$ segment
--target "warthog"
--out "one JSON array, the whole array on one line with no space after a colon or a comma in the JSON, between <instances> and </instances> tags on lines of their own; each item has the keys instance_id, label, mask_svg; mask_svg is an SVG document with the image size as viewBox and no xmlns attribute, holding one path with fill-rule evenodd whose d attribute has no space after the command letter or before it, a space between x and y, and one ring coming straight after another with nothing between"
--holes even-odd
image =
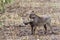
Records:
<instances>
[{"instance_id":1,"label":"warthog","mask_svg":"<svg viewBox=\"0 0 60 40\"><path fill-rule=\"evenodd\" d=\"M39 26L44 26L45 31L44 34L48 33L47 32L47 24L49 26L52 32L54 31L52 31L51 20L49 16L44 16L40 17L35 14L31 13L33 14L29 14L31 15L29 16L31 20L32 19L34 21L26 22L25 21L25 25L30 24L31 26L31 30L32 34L35 34L36 27Z\"/></svg>"}]
</instances>

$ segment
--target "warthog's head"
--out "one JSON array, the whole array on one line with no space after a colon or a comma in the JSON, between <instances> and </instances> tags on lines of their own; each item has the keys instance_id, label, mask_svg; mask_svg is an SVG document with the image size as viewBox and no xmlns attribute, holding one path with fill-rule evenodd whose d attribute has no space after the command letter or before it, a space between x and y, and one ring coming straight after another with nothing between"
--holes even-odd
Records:
<instances>
[{"instance_id":1,"label":"warthog's head","mask_svg":"<svg viewBox=\"0 0 60 40\"><path fill-rule=\"evenodd\" d=\"M30 14L29 18L30 16L30 19L32 19L36 18L36 15L34 14Z\"/></svg>"},{"instance_id":2,"label":"warthog's head","mask_svg":"<svg viewBox=\"0 0 60 40\"><path fill-rule=\"evenodd\" d=\"M25 18L24 16L23 23L26 25L33 21L33 20L29 18Z\"/></svg>"}]
</instances>

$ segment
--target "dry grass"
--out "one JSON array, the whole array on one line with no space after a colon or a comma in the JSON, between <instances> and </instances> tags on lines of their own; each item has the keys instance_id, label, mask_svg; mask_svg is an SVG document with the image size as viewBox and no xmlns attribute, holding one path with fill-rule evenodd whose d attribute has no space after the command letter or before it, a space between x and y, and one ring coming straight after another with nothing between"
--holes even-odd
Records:
<instances>
[{"instance_id":1,"label":"dry grass","mask_svg":"<svg viewBox=\"0 0 60 40\"><path fill-rule=\"evenodd\" d=\"M60 15L60 9L59 6L58 6L59 4L58 4L59 2L58 1L55 1L55 3L54 3L54 0L53 1L52 0L49 1L46 0L46 1L39 1L39 0L26 0L24 1L24 0L18 0L17 1L15 0L15 2L11 4L10 5L8 4L8 6L6 5L6 10L5 10L6 12L4 14L0 15L0 29L2 27L2 25L19 25L23 20L22 19L21 16L26 16L27 13L31 13L29 12L30 10L34 10L36 15L40 16L40 15L47 15L51 17L51 24L57 27L57 28L59 28L59 30L56 31L60 32L59 30L60 30L60 27L59 26L60 26L60 16L59 15ZM4 40L7 39L7 40L59 40L60 39L60 35L54 35L54 34L52 34L51 35L49 34L49 35L42 35L42 36L39 36L39 35L27 35L32 31L30 31L31 28L30 27L25 27L23 28L22 27L20 28L20 27L14 27L14 26L12 26L7 28L7 27L3 27L3 28L0 34L1 35L0 38L1 40L3 40L3 39L2 39L3 37L1 37L1 36L4 36L5 39ZM24 35L24 32L25 32L25 36L23 36ZM19 35L21 35L22 34L21 38ZM40 28L38 28L39 30ZM27 31L26 33L25 31ZM37 32L40 33L40 32ZM4 31L2 32L2 31ZM2 34L2 33L4 33ZM19 34L17 35L17 34ZM58 2L58 3L57 3ZM56 3L56 4L55 3ZM22 33L21 32L22 32ZM26 34L27 33L27 34ZM3 35L4 34L4 35Z\"/></svg>"}]
</instances>

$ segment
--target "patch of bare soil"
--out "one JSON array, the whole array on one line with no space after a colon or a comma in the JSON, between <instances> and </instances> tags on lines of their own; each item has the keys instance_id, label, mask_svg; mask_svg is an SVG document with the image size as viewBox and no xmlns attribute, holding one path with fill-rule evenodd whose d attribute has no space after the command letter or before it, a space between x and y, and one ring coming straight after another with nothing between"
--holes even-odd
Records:
<instances>
[{"instance_id":1,"label":"patch of bare soil","mask_svg":"<svg viewBox=\"0 0 60 40\"><path fill-rule=\"evenodd\" d=\"M22 27L17 27L11 26L9 27L3 27L5 28L1 29L0 34L0 39L3 40L60 40L60 35L59 31L60 33L60 28L58 27L53 27L53 32L54 30L55 34L50 33L50 30L48 30L48 34L43 34L44 32L44 28L40 28L36 30L36 34L35 35L31 35L31 30L30 26Z\"/></svg>"}]
</instances>

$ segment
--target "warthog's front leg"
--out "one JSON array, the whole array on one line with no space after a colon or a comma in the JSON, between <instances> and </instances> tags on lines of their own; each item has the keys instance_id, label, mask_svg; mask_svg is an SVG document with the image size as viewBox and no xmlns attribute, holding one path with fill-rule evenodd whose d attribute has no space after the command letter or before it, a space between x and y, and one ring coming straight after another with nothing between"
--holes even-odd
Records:
<instances>
[{"instance_id":1,"label":"warthog's front leg","mask_svg":"<svg viewBox=\"0 0 60 40\"><path fill-rule=\"evenodd\" d=\"M34 31L32 26L31 29L31 34L34 34Z\"/></svg>"},{"instance_id":2,"label":"warthog's front leg","mask_svg":"<svg viewBox=\"0 0 60 40\"><path fill-rule=\"evenodd\" d=\"M32 25L31 26L31 34L35 35L33 34L35 34L36 26Z\"/></svg>"},{"instance_id":3,"label":"warthog's front leg","mask_svg":"<svg viewBox=\"0 0 60 40\"><path fill-rule=\"evenodd\" d=\"M31 27L31 34L35 35L35 33L36 27Z\"/></svg>"},{"instance_id":4,"label":"warthog's front leg","mask_svg":"<svg viewBox=\"0 0 60 40\"><path fill-rule=\"evenodd\" d=\"M47 27L45 23L44 27L45 31L44 34L48 33L47 32Z\"/></svg>"}]
</instances>

